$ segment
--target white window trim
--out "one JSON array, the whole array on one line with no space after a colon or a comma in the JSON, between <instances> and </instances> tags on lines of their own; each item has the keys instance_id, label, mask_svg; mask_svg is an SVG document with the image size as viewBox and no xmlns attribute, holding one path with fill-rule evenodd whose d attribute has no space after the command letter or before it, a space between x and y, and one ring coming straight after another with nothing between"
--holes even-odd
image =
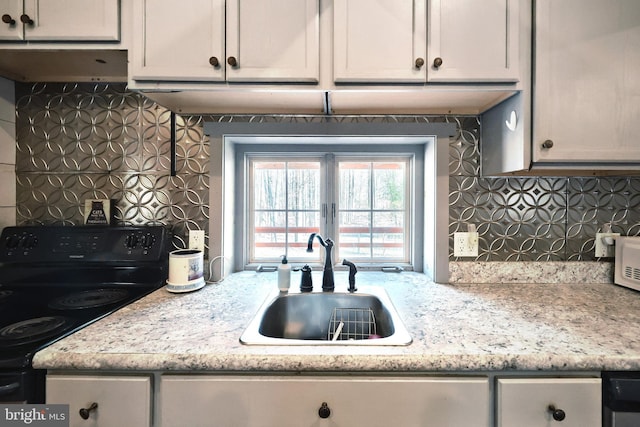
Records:
<instances>
[{"instance_id":1,"label":"white window trim","mask_svg":"<svg viewBox=\"0 0 640 427\"><path fill-rule=\"evenodd\" d=\"M236 221L234 233L237 242L236 249L236 270L259 268L260 264L249 262L247 231L249 218L247 212L248 201L244 190L248 176L248 154L282 158L278 156L297 158L307 156L319 156L333 153L338 157L351 156L377 158L390 153L412 157L410 189L414 193L409 198L412 202L408 213L412 238L408 239L409 262L365 263L359 263L358 268L362 270L380 270L386 267L400 267L404 269L420 271L423 263L423 248L417 245L419 239L414 236L424 236L424 173L424 145L406 142L406 138L388 136L372 137L303 137L261 136L255 137L243 136L241 141L235 144L236 168L236 180L235 187L241 195L236 198L236 219L241 216L243 221ZM367 151L365 155L360 151L356 151L366 142ZM316 263L309 262L314 268L322 265L320 261ZM262 265L276 266L277 261L270 263L263 263ZM339 263L334 261L335 268L340 269ZM328 183L333 186L338 184Z\"/></svg>"}]
</instances>

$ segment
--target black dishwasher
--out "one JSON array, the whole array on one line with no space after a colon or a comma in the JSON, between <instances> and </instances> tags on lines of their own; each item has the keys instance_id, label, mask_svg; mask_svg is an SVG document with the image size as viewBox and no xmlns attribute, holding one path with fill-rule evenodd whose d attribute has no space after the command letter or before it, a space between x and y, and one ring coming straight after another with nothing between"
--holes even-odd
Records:
<instances>
[{"instance_id":1,"label":"black dishwasher","mask_svg":"<svg viewBox=\"0 0 640 427\"><path fill-rule=\"evenodd\" d=\"M636 427L640 426L640 372L603 372L602 376L603 392L603 427Z\"/></svg>"}]
</instances>

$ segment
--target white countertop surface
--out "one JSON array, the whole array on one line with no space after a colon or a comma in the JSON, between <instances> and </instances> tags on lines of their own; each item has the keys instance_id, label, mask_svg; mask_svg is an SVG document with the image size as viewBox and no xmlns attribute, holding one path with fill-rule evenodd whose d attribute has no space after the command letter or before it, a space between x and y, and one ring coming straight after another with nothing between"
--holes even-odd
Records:
<instances>
[{"instance_id":1,"label":"white countertop surface","mask_svg":"<svg viewBox=\"0 0 640 427\"><path fill-rule=\"evenodd\" d=\"M640 293L611 284L466 284L444 285L429 282L419 273L378 273L358 272L358 283L376 283L384 286L413 338L411 345L401 347L307 346L249 346L239 343L239 337L268 294L276 285L276 273L243 272L234 274L219 284L213 284L193 293L171 294L163 288L37 353L34 359L34 367L47 369L188 371L383 371L388 372L431 371L537 370L564 371L640 370ZM346 290L347 273L337 272L336 290ZM314 287L320 288L321 273L314 273ZM299 284L299 273L292 273L292 287Z\"/></svg>"}]
</instances>

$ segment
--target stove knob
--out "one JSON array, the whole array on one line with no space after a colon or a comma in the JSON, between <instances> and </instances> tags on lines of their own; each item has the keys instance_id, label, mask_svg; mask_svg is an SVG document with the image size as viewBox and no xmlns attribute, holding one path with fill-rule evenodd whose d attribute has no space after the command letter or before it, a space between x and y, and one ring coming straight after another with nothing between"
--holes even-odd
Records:
<instances>
[{"instance_id":1,"label":"stove knob","mask_svg":"<svg viewBox=\"0 0 640 427\"><path fill-rule=\"evenodd\" d=\"M133 234L131 234L127 236L125 240L125 245L128 249L132 249L136 247L138 243L138 239L137 235Z\"/></svg>"},{"instance_id":2,"label":"stove knob","mask_svg":"<svg viewBox=\"0 0 640 427\"><path fill-rule=\"evenodd\" d=\"M146 249L148 249L152 247L155 241L154 237L150 234L145 234L142 238L142 242L141 240L142 246Z\"/></svg>"},{"instance_id":3,"label":"stove knob","mask_svg":"<svg viewBox=\"0 0 640 427\"><path fill-rule=\"evenodd\" d=\"M9 235L5 240L5 247L9 249L13 249L17 248L20 242L20 238L16 235Z\"/></svg>"},{"instance_id":4,"label":"stove knob","mask_svg":"<svg viewBox=\"0 0 640 427\"><path fill-rule=\"evenodd\" d=\"M20 244L22 248L27 249L31 249L35 247L37 243L37 239L34 235L30 234L28 235L23 237Z\"/></svg>"}]
</instances>

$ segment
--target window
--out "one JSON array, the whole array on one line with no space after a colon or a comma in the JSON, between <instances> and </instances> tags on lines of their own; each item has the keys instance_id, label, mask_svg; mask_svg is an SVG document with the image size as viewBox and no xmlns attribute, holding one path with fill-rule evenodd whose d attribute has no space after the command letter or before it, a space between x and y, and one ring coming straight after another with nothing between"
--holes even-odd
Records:
<instances>
[{"instance_id":1,"label":"window","mask_svg":"<svg viewBox=\"0 0 640 427\"><path fill-rule=\"evenodd\" d=\"M338 220L339 250L341 257L347 258L362 262L409 262L409 237L408 220L410 212L407 194L409 159L347 159L338 159Z\"/></svg>"},{"instance_id":2,"label":"window","mask_svg":"<svg viewBox=\"0 0 640 427\"><path fill-rule=\"evenodd\" d=\"M245 264L277 263L281 255L286 255L291 262L321 263L323 254L315 241L313 253L306 252L309 235L315 233L334 240L334 260L348 259L362 266L411 264L412 246L412 229L413 153L377 153L364 155L348 151L346 146L335 151L324 153L253 153L249 150L244 153L246 172L245 198L246 202L246 256Z\"/></svg>"},{"instance_id":3,"label":"window","mask_svg":"<svg viewBox=\"0 0 640 427\"><path fill-rule=\"evenodd\" d=\"M286 255L290 260L310 258L306 251L309 234L321 232L320 225L323 192L322 187L321 170L323 166L322 159L299 159L293 158L289 159L249 156L250 177L247 192L249 196L249 223L250 230L248 234L249 262L255 263L272 261L281 255Z\"/></svg>"}]
</instances>

